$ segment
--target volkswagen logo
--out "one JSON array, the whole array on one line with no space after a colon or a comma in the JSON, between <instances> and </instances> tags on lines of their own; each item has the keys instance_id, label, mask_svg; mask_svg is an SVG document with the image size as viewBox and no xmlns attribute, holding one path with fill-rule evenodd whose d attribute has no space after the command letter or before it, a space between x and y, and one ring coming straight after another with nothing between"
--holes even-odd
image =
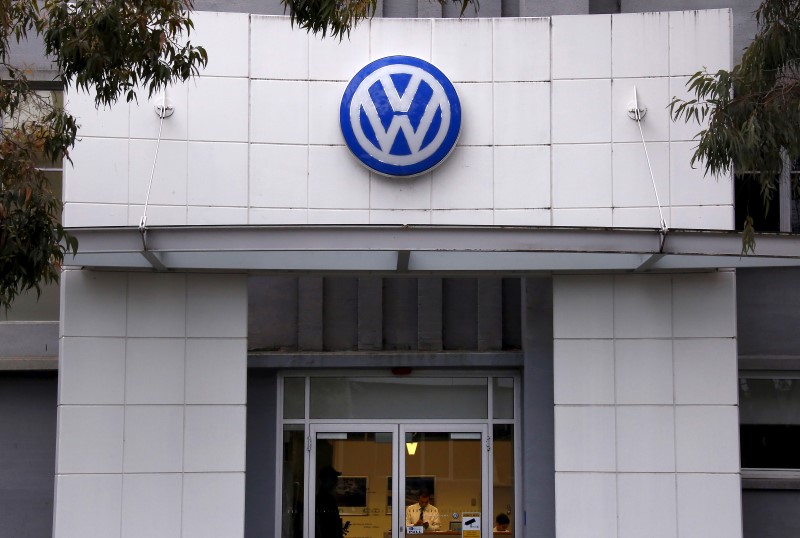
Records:
<instances>
[{"instance_id":1,"label":"volkswagen logo","mask_svg":"<svg viewBox=\"0 0 800 538\"><path fill-rule=\"evenodd\" d=\"M340 108L340 124L347 146L364 165L380 174L405 177L421 174L437 166L448 156L455 146L460 133L461 111L459 99L453 85L441 71L426 61L409 56L391 56L374 61L360 70L349 83L344 93Z\"/></svg>"}]
</instances>

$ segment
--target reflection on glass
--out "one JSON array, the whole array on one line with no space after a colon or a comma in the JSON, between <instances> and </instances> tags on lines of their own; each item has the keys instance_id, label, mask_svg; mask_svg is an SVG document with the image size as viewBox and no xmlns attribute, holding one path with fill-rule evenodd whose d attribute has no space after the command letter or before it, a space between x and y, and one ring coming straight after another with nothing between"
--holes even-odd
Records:
<instances>
[{"instance_id":1,"label":"reflection on glass","mask_svg":"<svg viewBox=\"0 0 800 538\"><path fill-rule=\"evenodd\" d=\"M405 526L422 526L427 531L440 531L461 530L460 524L465 513L480 512L482 499L481 492L481 433L407 432L405 441L406 481L404 490ZM414 454L408 449L410 443L417 443Z\"/></svg>"},{"instance_id":2,"label":"reflection on glass","mask_svg":"<svg viewBox=\"0 0 800 538\"><path fill-rule=\"evenodd\" d=\"M285 425L283 436L283 478L282 501L282 526L281 537L286 538L301 538L303 534L303 505L304 483L304 461L305 437L303 425Z\"/></svg>"},{"instance_id":3,"label":"reflection on glass","mask_svg":"<svg viewBox=\"0 0 800 538\"><path fill-rule=\"evenodd\" d=\"M800 379L782 378L771 379L753 378L740 378L739 385L741 464L742 468L800 469Z\"/></svg>"},{"instance_id":4,"label":"reflection on glass","mask_svg":"<svg viewBox=\"0 0 800 538\"><path fill-rule=\"evenodd\" d=\"M494 502L493 511L493 530L498 534L511 534L513 530L514 488L514 448L513 425L493 425L493 464L494 472L493 493Z\"/></svg>"},{"instance_id":5,"label":"reflection on glass","mask_svg":"<svg viewBox=\"0 0 800 538\"><path fill-rule=\"evenodd\" d=\"M514 379L510 377L506 378L493 378L493 414L495 419L514 419Z\"/></svg>"},{"instance_id":6,"label":"reflection on glass","mask_svg":"<svg viewBox=\"0 0 800 538\"><path fill-rule=\"evenodd\" d=\"M284 379L284 393L283 402L285 419L303 419L305 414L305 410L304 406L305 402L305 379L301 377L288 377Z\"/></svg>"},{"instance_id":7,"label":"reflection on glass","mask_svg":"<svg viewBox=\"0 0 800 538\"><path fill-rule=\"evenodd\" d=\"M317 433L316 444L316 465L314 538L340 538L345 535L367 538L383 538L385 532L392 530L391 497L383 487L391 477L393 437L391 433L359 432L347 432L325 433Z\"/></svg>"},{"instance_id":8,"label":"reflection on glass","mask_svg":"<svg viewBox=\"0 0 800 538\"><path fill-rule=\"evenodd\" d=\"M312 377L310 384L310 417L316 419L477 419L487 418L488 396L487 378L396 377L368 377L354 378Z\"/></svg>"}]
</instances>

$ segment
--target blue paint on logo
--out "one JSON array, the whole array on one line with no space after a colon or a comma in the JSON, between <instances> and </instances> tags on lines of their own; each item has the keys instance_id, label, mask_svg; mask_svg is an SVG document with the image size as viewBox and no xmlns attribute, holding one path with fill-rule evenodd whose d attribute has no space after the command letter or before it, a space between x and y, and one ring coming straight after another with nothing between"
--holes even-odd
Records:
<instances>
[{"instance_id":1,"label":"blue paint on logo","mask_svg":"<svg viewBox=\"0 0 800 538\"><path fill-rule=\"evenodd\" d=\"M347 145L354 155L367 167L384 175L406 177L425 173L440 164L454 149L461 130L461 110L459 98L453 85L441 71L426 61L409 56L391 56L371 62L355 75L345 90L340 107L340 125Z\"/></svg>"}]
</instances>

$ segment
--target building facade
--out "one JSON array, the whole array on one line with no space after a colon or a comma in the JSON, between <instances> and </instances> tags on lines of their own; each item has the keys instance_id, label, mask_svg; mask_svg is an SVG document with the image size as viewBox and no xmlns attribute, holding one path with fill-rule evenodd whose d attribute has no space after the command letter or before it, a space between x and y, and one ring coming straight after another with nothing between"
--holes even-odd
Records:
<instances>
[{"instance_id":1,"label":"building facade","mask_svg":"<svg viewBox=\"0 0 800 538\"><path fill-rule=\"evenodd\" d=\"M512 534L529 537L694 537L778 536L798 525L786 509L794 500L792 472L744 472L745 423L760 426L771 413L769 386L792 388L788 343L767 349L762 329L771 294L759 294L763 281L790 281L796 260L793 238L760 237L757 256L741 259L732 178L706 178L689 164L697 126L671 123L667 106L696 70L730 69L743 17L736 9L635 13L646 6L593 2L581 6L485 2L478 18L450 19L448 9L424 3L388 3L344 40L323 40L292 28L287 17L245 13L278 8L195 13L196 41L208 48L210 65L195 80L134 104L96 111L87 95L68 93L64 101L81 123L81 138L64 173L64 222L80 240L80 252L63 273L57 320L4 326L38 335L37 344L15 354L17 367L30 371L58 352L57 432L39 461L55 461L53 537L328 536L322 510L331 493L351 537L400 537L419 529L406 510L425 489L439 512L424 530L489 536L499 514L508 515ZM415 57L438 68L457 93L462 121L458 142L437 167L410 178L387 177L360 164L342 131L351 109L369 141L402 132L410 149L383 148L394 156L416 154L414 114L397 103L418 86L396 73L379 80L389 102L413 127L392 129L395 119L365 120L380 96L354 89L353 78L377 60L393 56ZM52 397L53 378L7 377L15 395L25 379ZM431 128L456 121L452 99L441 102ZM775 325L779 336L793 312L786 312ZM746 345L736 337L747 318ZM341 102L362 96L361 109Z\"/></svg>"}]
</instances>

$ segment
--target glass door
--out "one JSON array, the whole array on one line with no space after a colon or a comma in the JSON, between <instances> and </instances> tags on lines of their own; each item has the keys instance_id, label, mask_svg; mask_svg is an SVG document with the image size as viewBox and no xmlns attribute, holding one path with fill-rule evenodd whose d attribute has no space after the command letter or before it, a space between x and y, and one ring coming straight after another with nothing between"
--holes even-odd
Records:
<instances>
[{"instance_id":1,"label":"glass door","mask_svg":"<svg viewBox=\"0 0 800 538\"><path fill-rule=\"evenodd\" d=\"M401 535L432 534L454 535L461 536L463 531L473 529L478 530L477 536L488 536L490 519L482 518L488 498L487 463L488 444L485 426L477 425L451 426L428 425L401 425L400 436L403 441L401 462L399 474L404 477L403 500L403 518L399 524L402 530Z\"/></svg>"},{"instance_id":2,"label":"glass door","mask_svg":"<svg viewBox=\"0 0 800 538\"><path fill-rule=\"evenodd\" d=\"M483 425L440 425L434 424L414 425L402 424L311 424L307 533L310 538L400 538L420 534L433 534L461 536L463 531L476 529L474 536L490 536L492 519L486 510L489 496L487 427Z\"/></svg>"},{"instance_id":3,"label":"glass door","mask_svg":"<svg viewBox=\"0 0 800 538\"><path fill-rule=\"evenodd\" d=\"M307 524L308 536L315 538L341 538L349 535L361 538L393 538L398 535L393 525L393 501L392 488L398 465L397 425L311 424L310 448L311 455L309 466L311 486L308 491L309 517Z\"/></svg>"}]
</instances>

